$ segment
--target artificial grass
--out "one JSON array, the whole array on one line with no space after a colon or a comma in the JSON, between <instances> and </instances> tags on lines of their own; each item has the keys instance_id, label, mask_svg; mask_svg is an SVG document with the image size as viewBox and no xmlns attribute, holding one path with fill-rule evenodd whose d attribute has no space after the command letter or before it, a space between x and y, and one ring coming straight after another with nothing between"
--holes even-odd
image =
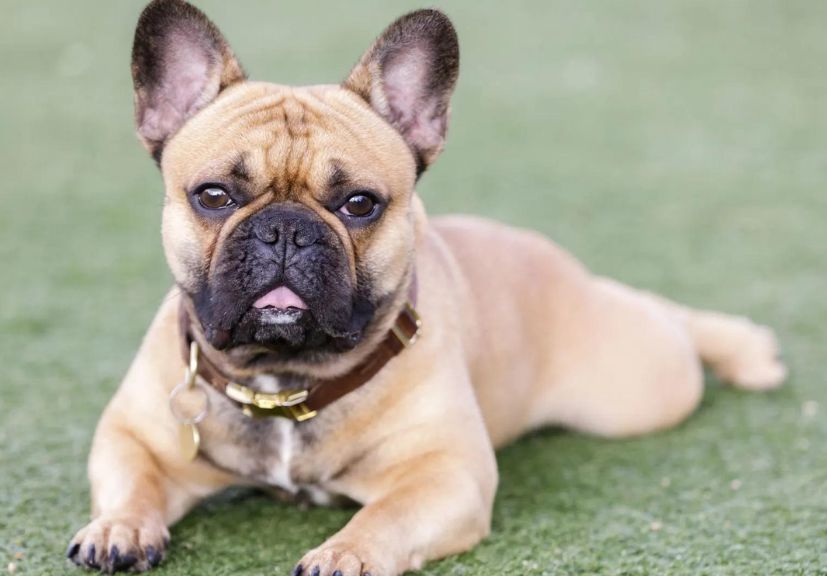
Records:
<instances>
[{"instance_id":1,"label":"artificial grass","mask_svg":"<svg viewBox=\"0 0 827 576\"><path fill-rule=\"evenodd\" d=\"M610 442L554 431L535 434L500 452L501 479L491 538L471 553L427 566L424 574L827 574L827 390L824 373L827 307L827 198L823 184L827 168L827 34L827 3L814 1L554 3L539 1L503 4L491 1L441 4L454 19L462 42L462 71L447 151L419 186L431 212L468 211L539 229L573 251L594 270L687 302L750 315L777 328L793 373L787 387L771 394L747 394L711 384L699 413L676 430L637 440ZM125 370L169 282L158 236L161 179L133 136L128 51L141 2L5 0L0 26L0 165L4 179L0 199L0 573L12 562L17 574L78 574L62 557L68 538L88 520L85 462L95 421ZM341 78L383 25L415 4L404 2L299 3L199 1L224 30L253 77L289 83L329 82ZM297 508L240 490L205 504L174 528L170 557L157 574L286 574L296 559L348 520L351 511Z\"/></svg>"}]
</instances>

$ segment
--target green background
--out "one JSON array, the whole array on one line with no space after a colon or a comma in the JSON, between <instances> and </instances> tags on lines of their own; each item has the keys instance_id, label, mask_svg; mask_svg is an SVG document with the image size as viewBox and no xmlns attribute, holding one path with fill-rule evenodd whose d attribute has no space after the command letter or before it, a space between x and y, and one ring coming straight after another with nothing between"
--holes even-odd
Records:
<instances>
[{"instance_id":1,"label":"green background","mask_svg":"<svg viewBox=\"0 0 827 576\"><path fill-rule=\"evenodd\" d=\"M491 537L473 552L428 566L426 574L827 574L827 337L827 194L827 1L529 2L445 2L461 36L463 63L448 146L442 158L421 182L420 191L432 212L467 211L544 231L597 271L696 305L748 314L777 328L793 373L787 388L769 394L740 393L711 382L699 413L674 431L632 441L606 441L560 432L544 432L522 440L500 454L501 483ZM95 421L124 372L170 280L160 249L161 178L133 135L129 59L132 31L142 4L136 1L1 0L0 38L0 446L0 575L13 561L19 574L77 574L62 557L69 537L87 521L85 462ZM212 0L198 3L220 24L253 77L289 84L338 81L382 27L414 4L399 1L335 3ZM346 522L352 511L296 508L246 492L234 492L203 506L173 528L171 555L158 574L285 574L301 554Z\"/></svg>"}]
</instances>

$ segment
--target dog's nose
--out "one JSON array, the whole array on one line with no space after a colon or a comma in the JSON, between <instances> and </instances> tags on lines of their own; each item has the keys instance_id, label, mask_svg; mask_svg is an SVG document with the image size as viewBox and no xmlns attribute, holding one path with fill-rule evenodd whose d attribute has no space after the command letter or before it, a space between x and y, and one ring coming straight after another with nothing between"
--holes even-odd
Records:
<instances>
[{"instance_id":1,"label":"dog's nose","mask_svg":"<svg viewBox=\"0 0 827 576\"><path fill-rule=\"evenodd\" d=\"M253 231L257 239L266 244L276 245L283 240L291 243L297 248L307 248L319 242L324 234L323 224L313 212L305 208L282 206L273 206L265 209L255 216Z\"/></svg>"}]
</instances>

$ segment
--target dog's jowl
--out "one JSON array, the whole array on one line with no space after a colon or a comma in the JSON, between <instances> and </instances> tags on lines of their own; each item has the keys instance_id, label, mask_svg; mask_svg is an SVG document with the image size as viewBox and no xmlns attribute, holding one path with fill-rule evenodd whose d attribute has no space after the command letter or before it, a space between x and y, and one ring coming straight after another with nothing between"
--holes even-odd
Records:
<instances>
[{"instance_id":1,"label":"dog's jowl","mask_svg":"<svg viewBox=\"0 0 827 576\"><path fill-rule=\"evenodd\" d=\"M363 505L344 528L296 559L295 574L394 576L434 559L468 550L488 535L497 479L494 450L530 429L552 424L607 437L634 436L678 424L698 406L703 386L702 360L724 380L742 388L763 389L779 386L785 376L772 332L743 318L691 309L590 274L574 258L540 235L471 217L428 218L414 185L445 145L451 94L458 78L459 43L448 17L433 9L405 14L383 31L340 84L300 87L250 81L225 38L199 10L181 0L154 0L137 24L132 57L137 133L162 173L165 190L162 228L164 251L176 284L159 310L126 377L98 423L89 463L93 519L72 538L67 555L78 565L107 571L151 569L169 554L187 554L170 545L169 527L206 496L235 484L268 486L324 504L341 497Z\"/></svg>"}]
</instances>

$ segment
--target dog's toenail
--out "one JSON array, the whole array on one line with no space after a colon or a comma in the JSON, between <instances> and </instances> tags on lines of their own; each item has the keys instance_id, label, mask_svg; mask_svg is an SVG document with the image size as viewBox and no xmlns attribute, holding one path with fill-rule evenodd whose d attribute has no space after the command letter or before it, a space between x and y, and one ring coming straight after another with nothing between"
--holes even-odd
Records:
<instances>
[{"instance_id":1,"label":"dog's toenail","mask_svg":"<svg viewBox=\"0 0 827 576\"><path fill-rule=\"evenodd\" d=\"M109 556L109 560L110 570L116 571L130 569L137 561L137 557L131 553L121 555L117 546L113 546L110 551Z\"/></svg>"},{"instance_id":2,"label":"dog's toenail","mask_svg":"<svg viewBox=\"0 0 827 576\"><path fill-rule=\"evenodd\" d=\"M137 563L138 559L136 555L132 554L128 554L121 557L120 562L117 568L120 569L126 570L132 567Z\"/></svg>"},{"instance_id":3,"label":"dog's toenail","mask_svg":"<svg viewBox=\"0 0 827 576\"><path fill-rule=\"evenodd\" d=\"M155 547L149 544L145 549L145 553L147 561L151 567L157 567L161 560L161 555Z\"/></svg>"},{"instance_id":4,"label":"dog's toenail","mask_svg":"<svg viewBox=\"0 0 827 576\"><path fill-rule=\"evenodd\" d=\"M98 567L95 559L96 555L96 549L94 544L92 544L87 551L86 558L86 564L91 567Z\"/></svg>"},{"instance_id":5,"label":"dog's toenail","mask_svg":"<svg viewBox=\"0 0 827 576\"><path fill-rule=\"evenodd\" d=\"M73 558L77 553L80 547L80 543L72 543L74 544L70 544L67 550L66 554L67 558Z\"/></svg>"},{"instance_id":6,"label":"dog's toenail","mask_svg":"<svg viewBox=\"0 0 827 576\"><path fill-rule=\"evenodd\" d=\"M292 573L292 576L301 576L301 575L303 571L303 566L300 564L296 566L295 567Z\"/></svg>"},{"instance_id":7,"label":"dog's toenail","mask_svg":"<svg viewBox=\"0 0 827 576\"><path fill-rule=\"evenodd\" d=\"M343 576L342 572L340 570L336 570L333 574L332 576Z\"/></svg>"},{"instance_id":8,"label":"dog's toenail","mask_svg":"<svg viewBox=\"0 0 827 576\"><path fill-rule=\"evenodd\" d=\"M320 571L321 573L320 566L319 567L318 565L314 567L311 573L311 576L320 576Z\"/></svg>"}]
</instances>

